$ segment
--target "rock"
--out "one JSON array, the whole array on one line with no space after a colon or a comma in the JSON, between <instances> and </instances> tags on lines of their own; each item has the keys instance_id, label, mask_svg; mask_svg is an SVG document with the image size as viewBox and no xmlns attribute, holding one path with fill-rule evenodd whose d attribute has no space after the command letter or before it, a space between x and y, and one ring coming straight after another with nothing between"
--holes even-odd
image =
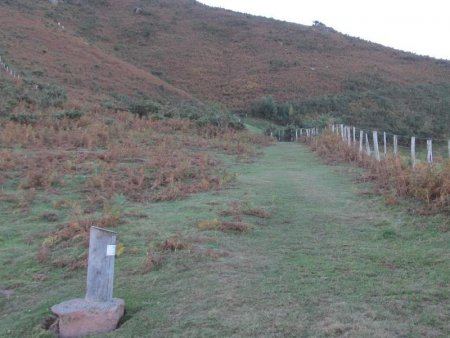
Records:
<instances>
[{"instance_id":1,"label":"rock","mask_svg":"<svg viewBox=\"0 0 450 338\"><path fill-rule=\"evenodd\" d=\"M60 304L56 305L51 308L52 312L59 317L59 336L63 338L71 338L80 337L93 334L98 334L110 332L116 329L120 320L124 313L124 300L115 298L108 302L95 302L82 299L76 299L64 302Z\"/></svg>"},{"instance_id":2,"label":"rock","mask_svg":"<svg viewBox=\"0 0 450 338\"><path fill-rule=\"evenodd\" d=\"M133 14L137 14L138 15L143 13L143 8L139 7L135 7L133 11L135 13Z\"/></svg>"}]
</instances>

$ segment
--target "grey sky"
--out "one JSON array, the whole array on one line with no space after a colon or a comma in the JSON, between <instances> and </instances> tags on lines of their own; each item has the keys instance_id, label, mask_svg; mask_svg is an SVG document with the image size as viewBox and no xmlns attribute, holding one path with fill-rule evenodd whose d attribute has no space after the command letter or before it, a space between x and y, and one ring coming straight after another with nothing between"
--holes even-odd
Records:
<instances>
[{"instance_id":1,"label":"grey sky","mask_svg":"<svg viewBox=\"0 0 450 338\"><path fill-rule=\"evenodd\" d=\"M373 1L351 0L236 0L200 0L199 2L216 7L221 7L247 13L264 16L311 26L313 21L317 20L341 32L388 46L422 55L426 55L450 60L450 6L450 0L396 0L381 0Z\"/></svg>"}]
</instances>

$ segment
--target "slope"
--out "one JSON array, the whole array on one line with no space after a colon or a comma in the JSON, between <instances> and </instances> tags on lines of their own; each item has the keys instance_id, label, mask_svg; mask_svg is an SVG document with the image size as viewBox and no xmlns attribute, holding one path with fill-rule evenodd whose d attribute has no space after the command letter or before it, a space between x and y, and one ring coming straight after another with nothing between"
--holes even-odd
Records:
<instances>
[{"instance_id":1,"label":"slope","mask_svg":"<svg viewBox=\"0 0 450 338\"><path fill-rule=\"evenodd\" d=\"M256 98L270 94L280 101L340 92L360 78L378 79L375 85L382 87L387 84L410 85L420 83L438 83L450 81L450 63L414 55L343 35L323 25L305 26L283 22L211 8L191 0L168 0L164 1L146 0L139 1L140 14L134 14L133 9L136 5L134 1L110 0L76 7L67 5L52 9L54 17L65 21L81 35L110 53L168 80L176 86L192 93L202 99L222 102L234 108L243 108Z\"/></svg>"},{"instance_id":2,"label":"slope","mask_svg":"<svg viewBox=\"0 0 450 338\"><path fill-rule=\"evenodd\" d=\"M131 95L139 93L145 93L159 99L171 97L193 100L192 95L131 64L105 52L81 37L78 37L71 32L69 27L63 27L52 21L33 13L24 13L2 6L0 13L0 25L3 59L26 80L31 80L43 83L52 82L58 83L68 90L70 97L76 100L96 102L114 92Z\"/></svg>"}]
</instances>

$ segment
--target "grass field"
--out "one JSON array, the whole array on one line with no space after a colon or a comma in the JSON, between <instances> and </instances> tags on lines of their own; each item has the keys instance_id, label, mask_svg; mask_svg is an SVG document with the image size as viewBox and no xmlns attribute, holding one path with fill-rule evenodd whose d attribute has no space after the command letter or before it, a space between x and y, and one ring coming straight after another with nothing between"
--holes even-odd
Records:
<instances>
[{"instance_id":1,"label":"grass field","mask_svg":"<svg viewBox=\"0 0 450 338\"><path fill-rule=\"evenodd\" d=\"M183 200L157 203L132 203L117 197L116 206L127 218L127 222L116 227L125 250L116 260L115 296L125 299L127 313L121 328L107 337L148 337L183 336L196 337L263 336L442 337L450 335L450 269L448 220L441 216L423 218L407 214L405 205L386 208L381 199L372 195L370 186L353 183L353 168L324 166L305 146L282 143L267 148L264 155L253 163L236 165L232 169L239 175L232 189L198 194ZM51 201L40 202L26 216L12 212L4 202L0 207L0 290L0 337L44 337L48 335L41 327L42 319L49 315L49 307L59 302L84 295L85 269L71 270L37 264L35 257L40 239L35 239L38 233L54 230L54 226L35 216L43 214ZM223 221L247 225L238 231L201 230L198 224L215 224Z\"/></svg>"}]
</instances>

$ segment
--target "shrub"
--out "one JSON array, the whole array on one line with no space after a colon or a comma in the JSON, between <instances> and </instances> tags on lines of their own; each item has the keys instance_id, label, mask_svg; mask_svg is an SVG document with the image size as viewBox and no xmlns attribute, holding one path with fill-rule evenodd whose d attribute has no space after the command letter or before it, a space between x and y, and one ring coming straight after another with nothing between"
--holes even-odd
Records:
<instances>
[{"instance_id":1,"label":"shrub","mask_svg":"<svg viewBox=\"0 0 450 338\"><path fill-rule=\"evenodd\" d=\"M40 106L45 108L50 107L61 107L65 103L67 99L67 95L65 89L53 84L43 87L38 96L38 102Z\"/></svg>"},{"instance_id":2,"label":"shrub","mask_svg":"<svg viewBox=\"0 0 450 338\"><path fill-rule=\"evenodd\" d=\"M151 100L143 100L141 101L137 101L131 102L130 106L129 107L130 112L139 116L140 118L147 117L152 114L157 114L160 110L161 106L157 103Z\"/></svg>"},{"instance_id":3,"label":"shrub","mask_svg":"<svg viewBox=\"0 0 450 338\"><path fill-rule=\"evenodd\" d=\"M275 119L276 118L277 112L277 107L275 102L272 97L273 96L268 96L260 99L253 103L252 107L251 108L251 114L255 117L265 118L271 120Z\"/></svg>"},{"instance_id":4,"label":"shrub","mask_svg":"<svg viewBox=\"0 0 450 338\"><path fill-rule=\"evenodd\" d=\"M71 109L69 110L65 110L61 112L54 113L53 116L56 119L60 120L65 118L70 119L78 119L82 117L83 116L83 112L80 111L75 109Z\"/></svg>"},{"instance_id":5,"label":"shrub","mask_svg":"<svg viewBox=\"0 0 450 338\"><path fill-rule=\"evenodd\" d=\"M14 122L22 124L27 124L25 125L36 123L38 118L37 114L33 113L18 113L20 114L15 114L10 116L9 119Z\"/></svg>"}]
</instances>

